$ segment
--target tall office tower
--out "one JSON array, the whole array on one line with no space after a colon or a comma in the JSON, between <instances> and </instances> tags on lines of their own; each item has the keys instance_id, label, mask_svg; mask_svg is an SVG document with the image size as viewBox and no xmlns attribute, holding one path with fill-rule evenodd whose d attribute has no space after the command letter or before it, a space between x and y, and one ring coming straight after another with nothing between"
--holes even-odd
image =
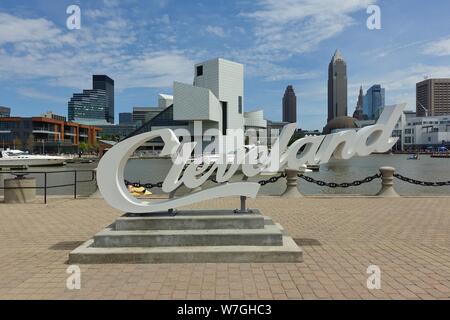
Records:
<instances>
[{"instance_id":1,"label":"tall office tower","mask_svg":"<svg viewBox=\"0 0 450 320\"><path fill-rule=\"evenodd\" d=\"M282 119L283 122L292 123L296 123L297 121L297 101L295 93L292 85L288 85L285 91L282 101L282 105L283 109L282 110L283 114Z\"/></svg>"},{"instance_id":2,"label":"tall office tower","mask_svg":"<svg viewBox=\"0 0 450 320\"><path fill-rule=\"evenodd\" d=\"M75 93L68 103L68 120L78 122L103 122L114 123L114 81L106 75L93 75L93 90L83 90L83 93Z\"/></svg>"},{"instance_id":3,"label":"tall office tower","mask_svg":"<svg viewBox=\"0 0 450 320\"><path fill-rule=\"evenodd\" d=\"M362 120L364 120L363 107L364 96L362 87L361 85L359 92L359 94L357 104L354 112L353 117L354 118L361 121Z\"/></svg>"},{"instance_id":4,"label":"tall office tower","mask_svg":"<svg viewBox=\"0 0 450 320\"><path fill-rule=\"evenodd\" d=\"M450 78L445 78L443 79L427 79L423 81L416 84L416 111L417 117L428 116L450 115Z\"/></svg>"},{"instance_id":5,"label":"tall office tower","mask_svg":"<svg viewBox=\"0 0 450 320\"><path fill-rule=\"evenodd\" d=\"M97 89L106 91L106 95L107 101L106 112L105 114L107 122L114 124L114 116L115 112L114 99L114 82L111 78L106 75L93 75L93 89L97 91Z\"/></svg>"},{"instance_id":6,"label":"tall office tower","mask_svg":"<svg viewBox=\"0 0 450 320\"><path fill-rule=\"evenodd\" d=\"M329 65L328 76L328 122L335 118L343 116L347 116L347 68L346 63L339 49L337 49Z\"/></svg>"},{"instance_id":7,"label":"tall office tower","mask_svg":"<svg viewBox=\"0 0 450 320\"><path fill-rule=\"evenodd\" d=\"M83 93L75 93L68 103L68 120L70 121L86 123L87 122L107 122L106 110L107 102L106 91L98 89L96 90L83 90Z\"/></svg>"},{"instance_id":8,"label":"tall office tower","mask_svg":"<svg viewBox=\"0 0 450 320\"><path fill-rule=\"evenodd\" d=\"M364 98L364 105L363 110L364 114L368 120L374 120L378 118L382 111L385 105L385 89L380 86L382 85L377 84L368 89Z\"/></svg>"}]
</instances>

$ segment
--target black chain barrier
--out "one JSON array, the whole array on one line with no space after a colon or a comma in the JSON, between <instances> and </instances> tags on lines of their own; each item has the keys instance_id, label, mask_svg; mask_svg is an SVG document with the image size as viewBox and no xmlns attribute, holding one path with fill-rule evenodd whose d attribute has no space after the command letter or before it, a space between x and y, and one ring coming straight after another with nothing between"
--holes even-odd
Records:
<instances>
[{"instance_id":1,"label":"black chain barrier","mask_svg":"<svg viewBox=\"0 0 450 320\"><path fill-rule=\"evenodd\" d=\"M394 177L402 181L412 184L422 186L431 187L450 186L450 181L436 182L430 182L418 180L406 177L400 174L396 173L394 173Z\"/></svg>"},{"instance_id":2,"label":"black chain barrier","mask_svg":"<svg viewBox=\"0 0 450 320\"><path fill-rule=\"evenodd\" d=\"M356 180L352 182L336 183L332 182L328 182L317 180L313 178L302 174L298 174L298 177L310 183L313 183L319 186L333 188L346 188L353 187L372 182L373 180L381 178L381 174L379 173L372 176L369 176L361 180ZM450 186L450 181L436 182L431 182L418 180L406 177L398 173L394 173L394 177L402 181L412 184L416 185L433 187ZM132 186L138 188L143 187L148 190L154 188L161 188L164 182L142 184L139 182L132 182L125 180L126 186ZM257 182L262 186L271 183L275 183L281 178L285 178L287 173L283 173L278 176L274 176L266 180L261 180ZM208 179L214 183L220 183L214 178Z\"/></svg>"},{"instance_id":3,"label":"black chain barrier","mask_svg":"<svg viewBox=\"0 0 450 320\"><path fill-rule=\"evenodd\" d=\"M127 180L125 180L125 185L128 186L132 186L136 188L144 187L146 189L151 189L155 187L160 188L162 187L163 182L153 183L142 184L139 182L131 182ZM272 177L266 180L261 180L257 182L262 186L263 186L269 183L275 183L281 178L285 178L286 174L284 173L279 176L273 177ZM214 183L220 183L214 178L210 178L208 179Z\"/></svg>"},{"instance_id":4,"label":"black chain barrier","mask_svg":"<svg viewBox=\"0 0 450 320\"><path fill-rule=\"evenodd\" d=\"M318 185L319 186L323 186L331 188L347 188L357 186L359 186L363 184L372 182L374 179L378 179L381 178L381 174L379 173L372 176L366 177L365 179L361 180L356 180L352 182L336 183L332 182L328 182L317 180L311 177L300 174L298 176L304 180L310 183L314 183Z\"/></svg>"},{"instance_id":5,"label":"black chain barrier","mask_svg":"<svg viewBox=\"0 0 450 320\"><path fill-rule=\"evenodd\" d=\"M125 185L128 186L132 186L136 188L144 187L146 189L151 189L157 187L157 188L161 188L163 184L163 182L154 183L150 183L142 184L139 182L131 182L127 180L125 180Z\"/></svg>"},{"instance_id":6,"label":"black chain barrier","mask_svg":"<svg viewBox=\"0 0 450 320\"><path fill-rule=\"evenodd\" d=\"M263 186L269 183L276 183L280 178L284 178L286 177L286 173L285 173L281 174L282 175L276 177L272 177L266 180L261 180L257 182L262 186Z\"/></svg>"},{"instance_id":7,"label":"black chain barrier","mask_svg":"<svg viewBox=\"0 0 450 320\"><path fill-rule=\"evenodd\" d=\"M257 182L262 186L263 186L270 183L276 183L280 178L284 178L286 177L286 173L282 173L280 176L272 177L266 180L261 180ZM219 183L216 179L212 178L209 179L209 180L215 183Z\"/></svg>"}]
</instances>

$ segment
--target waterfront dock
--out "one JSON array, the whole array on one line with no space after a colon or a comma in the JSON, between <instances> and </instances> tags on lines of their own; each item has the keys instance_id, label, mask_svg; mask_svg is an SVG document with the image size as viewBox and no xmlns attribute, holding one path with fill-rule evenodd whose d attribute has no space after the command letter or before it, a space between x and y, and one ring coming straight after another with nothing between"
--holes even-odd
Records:
<instances>
[{"instance_id":1,"label":"waterfront dock","mask_svg":"<svg viewBox=\"0 0 450 320\"><path fill-rule=\"evenodd\" d=\"M281 263L137 264L121 264L81 265L81 290L66 290L68 253L123 214L109 206L101 199L84 198L75 200L67 198L53 198L46 206L40 202L14 205L0 203L0 299L257 299L450 299L450 197L406 197L394 198L339 196L310 196L301 198L260 197L248 200L249 205L280 223L302 248L304 261L300 263ZM236 208L239 204L239 198L223 198L198 204L189 208ZM368 290L366 284L368 275L366 271L369 265L378 265L381 270L381 290Z\"/></svg>"},{"instance_id":2,"label":"waterfront dock","mask_svg":"<svg viewBox=\"0 0 450 320\"><path fill-rule=\"evenodd\" d=\"M434 153L429 156L432 158L450 158L450 153Z\"/></svg>"}]
</instances>

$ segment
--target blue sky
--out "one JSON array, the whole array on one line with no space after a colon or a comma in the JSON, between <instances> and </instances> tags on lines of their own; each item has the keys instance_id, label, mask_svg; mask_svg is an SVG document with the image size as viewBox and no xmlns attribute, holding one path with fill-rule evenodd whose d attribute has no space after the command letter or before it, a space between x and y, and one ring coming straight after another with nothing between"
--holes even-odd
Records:
<instances>
[{"instance_id":1,"label":"blue sky","mask_svg":"<svg viewBox=\"0 0 450 320\"><path fill-rule=\"evenodd\" d=\"M0 105L10 106L14 115L34 116L49 110L66 115L68 101L72 94L91 87L91 74L106 73L116 81L116 113L131 110L133 106L156 106L158 93L171 93L172 81L192 82L194 63L217 57L230 59L245 64L245 110L264 109L267 119L281 120L281 99L286 85L292 84L297 94L299 127L306 129L320 129L325 125L327 105L327 66L336 48L340 49L347 61L349 89L349 114L353 114L360 84L366 90L373 84L379 83L386 87L386 103L407 102L409 110L415 107L415 83L427 77L450 77L450 1L428 0L425 6L423 0L239 0L235 1L127 0L77 0L1 0L0 5ZM66 8L73 3L81 7L81 30L66 29ZM381 9L382 30L370 30L366 27L367 7L376 3Z\"/></svg>"}]
</instances>

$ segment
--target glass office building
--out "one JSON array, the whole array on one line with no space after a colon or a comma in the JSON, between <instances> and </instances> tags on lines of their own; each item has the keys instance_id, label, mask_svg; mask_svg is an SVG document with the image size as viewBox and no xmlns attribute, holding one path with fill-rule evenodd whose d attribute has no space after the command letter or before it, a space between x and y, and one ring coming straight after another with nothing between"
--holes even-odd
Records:
<instances>
[{"instance_id":1,"label":"glass office building","mask_svg":"<svg viewBox=\"0 0 450 320\"><path fill-rule=\"evenodd\" d=\"M119 124L132 124L133 122L133 116L131 112L122 112L124 113L119 113Z\"/></svg>"},{"instance_id":2,"label":"glass office building","mask_svg":"<svg viewBox=\"0 0 450 320\"><path fill-rule=\"evenodd\" d=\"M114 81L109 77L105 75L93 75L93 90L104 90L106 94L105 120L109 123L115 124L114 116L115 112L114 101Z\"/></svg>"},{"instance_id":3,"label":"glass office building","mask_svg":"<svg viewBox=\"0 0 450 320\"><path fill-rule=\"evenodd\" d=\"M96 120L105 120L107 116L106 106L107 102L106 91L98 89L96 90L83 90L83 93L75 93L71 99L68 104L68 117L69 121Z\"/></svg>"},{"instance_id":4,"label":"glass office building","mask_svg":"<svg viewBox=\"0 0 450 320\"><path fill-rule=\"evenodd\" d=\"M385 89L380 86L382 85L374 85L369 89L368 89L364 97L363 110L364 118L368 120L375 120L380 114L382 110L385 105Z\"/></svg>"},{"instance_id":5,"label":"glass office building","mask_svg":"<svg viewBox=\"0 0 450 320\"><path fill-rule=\"evenodd\" d=\"M114 123L114 81L107 76L101 75L93 75L93 89L87 90L83 90L83 93L75 93L68 103L68 120L77 122L103 120L109 123Z\"/></svg>"}]
</instances>

